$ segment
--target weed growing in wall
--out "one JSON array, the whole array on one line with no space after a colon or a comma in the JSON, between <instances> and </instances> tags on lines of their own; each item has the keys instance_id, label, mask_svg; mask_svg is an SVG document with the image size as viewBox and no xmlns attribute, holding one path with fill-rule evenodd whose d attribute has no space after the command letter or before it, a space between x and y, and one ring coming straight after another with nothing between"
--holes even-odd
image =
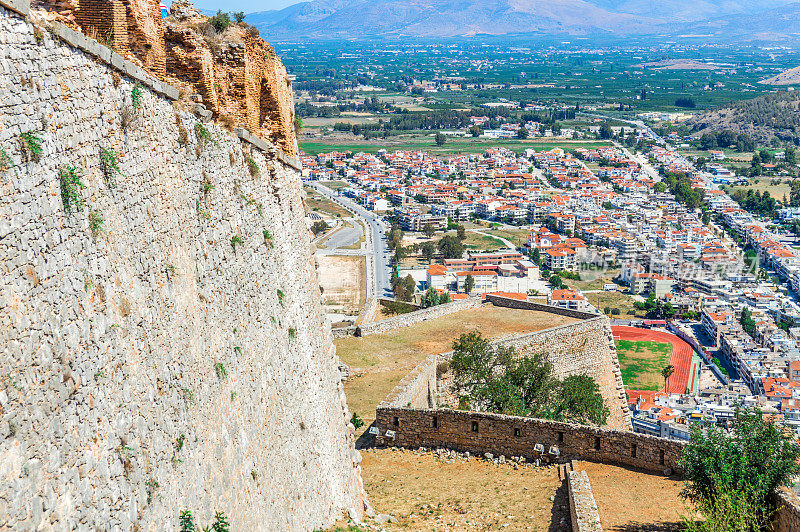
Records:
<instances>
[{"instance_id":1,"label":"weed growing in wall","mask_svg":"<svg viewBox=\"0 0 800 532\"><path fill-rule=\"evenodd\" d=\"M217 146L219 145L218 143L210 131L206 128L204 124L197 122L195 125L195 130L198 139L199 145L204 146L209 143L211 143Z\"/></svg>"},{"instance_id":2,"label":"weed growing in wall","mask_svg":"<svg viewBox=\"0 0 800 532\"><path fill-rule=\"evenodd\" d=\"M103 215L99 211L90 210L89 217L89 226L92 237L96 240L98 236L105 232Z\"/></svg>"},{"instance_id":3,"label":"weed growing in wall","mask_svg":"<svg viewBox=\"0 0 800 532\"><path fill-rule=\"evenodd\" d=\"M179 518L179 528L180 532L196 532L196 527L192 513L190 510L181 510Z\"/></svg>"},{"instance_id":4,"label":"weed growing in wall","mask_svg":"<svg viewBox=\"0 0 800 532\"><path fill-rule=\"evenodd\" d=\"M141 85L138 82L133 88L131 94L131 102L134 110L138 110L141 106L142 103L143 93Z\"/></svg>"},{"instance_id":5,"label":"weed growing in wall","mask_svg":"<svg viewBox=\"0 0 800 532\"><path fill-rule=\"evenodd\" d=\"M242 348L239 346L235 346L234 349L235 353L239 356L243 355L242 354Z\"/></svg>"},{"instance_id":6,"label":"weed growing in wall","mask_svg":"<svg viewBox=\"0 0 800 532\"><path fill-rule=\"evenodd\" d=\"M353 413L353 414L350 421L356 429L357 429L364 425L364 421L359 417L357 413Z\"/></svg>"},{"instance_id":7,"label":"weed growing in wall","mask_svg":"<svg viewBox=\"0 0 800 532\"><path fill-rule=\"evenodd\" d=\"M22 152L27 162L38 162L43 151L42 144L42 140L37 133L33 131L31 131L20 134L19 139Z\"/></svg>"},{"instance_id":8,"label":"weed growing in wall","mask_svg":"<svg viewBox=\"0 0 800 532\"><path fill-rule=\"evenodd\" d=\"M265 230L264 229L263 234L264 241L268 248L270 248L270 249L274 247L274 238L272 234L269 230Z\"/></svg>"},{"instance_id":9,"label":"weed growing in wall","mask_svg":"<svg viewBox=\"0 0 800 532\"><path fill-rule=\"evenodd\" d=\"M222 380L226 379L228 375L228 373L223 363L219 362L216 362L214 366L215 372L218 378Z\"/></svg>"},{"instance_id":10,"label":"weed growing in wall","mask_svg":"<svg viewBox=\"0 0 800 532\"><path fill-rule=\"evenodd\" d=\"M279 302L282 308L284 306L284 302L285 296L284 292L280 289L277 289L277 294Z\"/></svg>"},{"instance_id":11,"label":"weed growing in wall","mask_svg":"<svg viewBox=\"0 0 800 532\"><path fill-rule=\"evenodd\" d=\"M243 245L243 241L242 237L236 235L231 238L231 245L235 252L236 246L239 245L239 246Z\"/></svg>"},{"instance_id":12,"label":"weed growing in wall","mask_svg":"<svg viewBox=\"0 0 800 532\"><path fill-rule=\"evenodd\" d=\"M116 183L115 178L117 175L121 176L123 175L119 167L118 160L119 158L117 153L113 149L100 147L100 157L101 167L106 184L111 189L116 188Z\"/></svg>"},{"instance_id":13,"label":"weed growing in wall","mask_svg":"<svg viewBox=\"0 0 800 532\"><path fill-rule=\"evenodd\" d=\"M232 391L231 394L231 402L233 402L236 398L238 394L234 391Z\"/></svg>"},{"instance_id":14,"label":"weed growing in wall","mask_svg":"<svg viewBox=\"0 0 800 532\"><path fill-rule=\"evenodd\" d=\"M9 171L14 167L13 162L11 158L5 149L0 148L0 174L5 174Z\"/></svg>"},{"instance_id":15,"label":"weed growing in wall","mask_svg":"<svg viewBox=\"0 0 800 532\"><path fill-rule=\"evenodd\" d=\"M182 449L185 443L185 436L184 434L180 434L175 443L176 452L180 452Z\"/></svg>"},{"instance_id":16,"label":"weed growing in wall","mask_svg":"<svg viewBox=\"0 0 800 532\"><path fill-rule=\"evenodd\" d=\"M208 195L215 187L212 183L208 181L204 181L202 184L202 190L204 197Z\"/></svg>"},{"instance_id":17,"label":"weed growing in wall","mask_svg":"<svg viewBox=\"0 0 800 532\"><path fill-rule=\"evenodd\" d=\"M255 160L251 155L247 159L247 163L251 176L256 177L260 176L260 170Z\"/></svg>"},{"instance_id":18,"label":"weed growing in wall","mask_svg":"<svg viewBox=\"0 0 800 532\"><path fill-rule=\"evenodd\" d=\"M81 190L86 187L82 182L82 171L80 168L67 165L61 168L59 173L61 197L64 208L67 213L71 213L74 210L78 212L82 212L84 204Z\"/></svg>"},{"instance_id":19,"label":"weed growing in wall","mask_svg":"<svg viewBox=\"0 0 800 532\"><path fill-rule=\"evenodd\" d=\"M294 340L295 339L297 335L297 330L293 327L288 329L288 334L290 339Z\"/></svg>"}]
</instances>

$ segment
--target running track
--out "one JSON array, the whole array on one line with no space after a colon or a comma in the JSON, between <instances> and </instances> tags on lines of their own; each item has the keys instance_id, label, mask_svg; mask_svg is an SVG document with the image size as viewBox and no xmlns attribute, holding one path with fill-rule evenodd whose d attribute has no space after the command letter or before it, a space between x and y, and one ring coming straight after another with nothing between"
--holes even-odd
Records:
<instances>
[{"instance_id":1,"label":"running track","mask_svg":"<svg viewBox=\"0 0 800 532\"><path fill-rule=\"evenodd\" d=\"M674 366L675 371L668 381L666 393L684 393L689 384L688 380L691 374L693 348L681 339L674 335L661 331L622 326L611 326L612 332L615 339L634 341L648 341L666 343L670 343L673 347L669 363Z\"/></svg>"}]
</instances>

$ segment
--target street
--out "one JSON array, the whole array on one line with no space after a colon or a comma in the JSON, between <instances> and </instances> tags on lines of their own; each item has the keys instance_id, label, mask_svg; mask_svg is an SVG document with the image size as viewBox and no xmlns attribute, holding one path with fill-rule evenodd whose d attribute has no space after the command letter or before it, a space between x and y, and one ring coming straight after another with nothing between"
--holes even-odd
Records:
<instances>
[{"instance_id":1,"label":"street","mask_svg":"<svg viewBox=\"0 0 800 532\"><path fill-rule=\"evenodd\" d=\"M365 209L347 197L337 195L335 191L317 182L309 182L308 185L327 198L347 209L370 227L365 236L366 244L366 251L344 254L365 254L367 259L367 297L387 297L392 295L390 282L391 278L391 272L390 255L385 238L386 224L375 214Z\"/></svg>"}]
</instances>

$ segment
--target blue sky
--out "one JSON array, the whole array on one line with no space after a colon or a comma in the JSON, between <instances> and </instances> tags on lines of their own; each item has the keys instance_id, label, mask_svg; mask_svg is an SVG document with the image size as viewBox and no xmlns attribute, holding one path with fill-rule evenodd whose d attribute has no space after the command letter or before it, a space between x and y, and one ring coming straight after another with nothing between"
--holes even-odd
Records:
<instances>
[{"instance_id":1,"label":"blue sky","mask_svg":"<svg viewBox=\"0 0 800 532\"><path fill-rule=\"evenodd\" d=\"M220 9L227 12L242 11L247 13L277 9L281 9L290 5L298 3L304 0L194 0L195 6L202 9L214 10L215 11ZM171 0L163 2L168 6L171 4Z\"/></svg>"}]
</instances>

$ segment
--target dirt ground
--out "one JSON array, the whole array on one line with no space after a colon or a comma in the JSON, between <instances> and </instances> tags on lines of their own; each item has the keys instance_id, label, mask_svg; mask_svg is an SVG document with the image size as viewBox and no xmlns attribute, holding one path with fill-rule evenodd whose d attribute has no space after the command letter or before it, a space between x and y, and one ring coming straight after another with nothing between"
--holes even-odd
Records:
<instances>
[{"instance_id":1,"label":"dirt ground","mask_svg":"<svg viewBox=\"0 0 800 532\"><path fill-rule=\"evenodd\" d=\"M342 309L346 312L356 312L363 307L366 295L365 262L364 257L337 256L329 256L319 255L317 258L319 265L318 271L320 284L324 290L322 297L326 307Z\"/></svg>"},{"instance_id":2,"label":"dirt ground","mask_svg":"<svg viewBox=\"0 0 800 532\"><path fill-rule=\"evenodd\" d=\"M681 515L693 515L679 494L683 486L683 482L674 477L644 473L633 469L589 462L578 462L575 470L585 470L588 474L594 497L598 506L603 530L607 532L632 532L636 531L659 532L676 532L683 529Z\"/></svg>"},{"instance_id":3,"label":"dirt ground","mask_svg":"<svg viewBox=\"0 0 800 532\"><path fill-rule=\"evenodd\" d=\"M570 531L569 504L566 483L560 480L556 468L522 468L515 470L511 464L495 464L472 457L468 460L457 458L451 463L432 454L405 450L374 449L362 451L362 474L370 502L377 512L392 515L397 522L381 526L389 530L459 531L507 530Z\"/></svg>"},{"instance_id":4,"label":"dirt ground","mask_svg":"<svg viewBox=\"0 0 800 532\"><path fill-rule=\"evenodd\" d=\"M451 459L417 451L397 449L363 449L361 463L365 489L376 512L392 515L396 521L382 526L388 530L454 531L459 530L508 530L565 531L571 529L568 495L565 481L561 479L557 468L514 468L512 464L496 464L472 457L468 460L461 457ZM677 532L682 529L682 515L692 515L680 496L683 483L675 477L646 473L630 468L577 461L574 470L584 470L588 473L604 530L608 532Z\"/></svg>"},{"instance_id":5,"label":"dirt ground","mask_svg":"<svg viewBox=\"0 0 800 532\"><path fill-rule=\"evenodd\" d=\"M339 358L351 367L350 377L345 385L349 408L367 422L366 427L374 418L376 406L412 368L430 354L450 351L453 342L460 334L479 329L485 337L495 338L516 333L531 332L574 322L578 320L552 314L496 307L489 305L481 308L460 312L400 329L362 338L342 338L335 341Z\"/></svg>"}]
</instances>

